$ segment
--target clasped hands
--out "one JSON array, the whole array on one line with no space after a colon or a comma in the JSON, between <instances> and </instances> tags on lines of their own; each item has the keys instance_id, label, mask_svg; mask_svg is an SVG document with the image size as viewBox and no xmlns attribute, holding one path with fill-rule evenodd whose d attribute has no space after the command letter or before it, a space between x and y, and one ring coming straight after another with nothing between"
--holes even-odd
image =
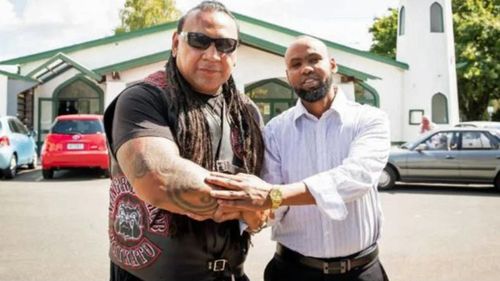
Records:
<instances>
[{"instance_id":1,"label":"clasped hands","mask_svg":"<svg viewBox=\"0 0 500 281\"><path fill-rule=\"evenodd\" d=\"M255 230L260 228L266 222L270 212L271 202L269 195L272 185L266 182L254 175L240 173L233 175L215 172L211 172L210 175L205 178L205 182L213 187L209 194L214 198L217 199L218 207L214 214L210 217L191 214L187 215L191 218L197 220L213 219L215 221L220 222L228 220L241 219L248 225L250 230Z\"/></svg>"}]
</instances>

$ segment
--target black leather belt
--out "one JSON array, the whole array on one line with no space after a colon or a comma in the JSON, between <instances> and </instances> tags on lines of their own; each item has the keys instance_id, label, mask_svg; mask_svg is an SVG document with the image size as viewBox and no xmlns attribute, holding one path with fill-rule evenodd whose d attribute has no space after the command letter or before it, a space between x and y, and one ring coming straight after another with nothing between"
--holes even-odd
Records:
<instances>
[{"instance_id":1,"label":"black leather belt","mask_svg":"<svg viewBox=\"0 0 500 281\"><path fill-rule=\"evenodd\" d=\"M277 243L276 253L275 258L294 263L299 263L305 266L323 271L324 274L343 274L355 269L371 263L378 257L378 248L376 244L367 250L361 252L361 253L342 258L318 258L308 257L287 248L281 244Z\"/></svg>"}]
</instances>

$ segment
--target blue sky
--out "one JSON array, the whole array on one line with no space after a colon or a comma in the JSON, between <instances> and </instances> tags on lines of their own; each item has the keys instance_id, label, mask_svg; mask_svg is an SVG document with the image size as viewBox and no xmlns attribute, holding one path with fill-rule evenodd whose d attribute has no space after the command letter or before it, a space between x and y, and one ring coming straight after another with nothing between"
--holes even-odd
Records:
<instances>
[{"instance_id":1,"label":"blue sky","mask_svg":"<svg viewBox=\"0 0 500 281\"><path fill-rule=\"evenodd\" d=\"M112 29L119 24L119 11L123 6L125 0L87 0L83 1L65 0L0 0L0 60L22 56L113 35ZM375 17L387 14L387 8L398 6L399 0L249 0L221 0L229 9L236 12L280 25L356 48L366 50L371 45L371 37L367 30ZM177 0L177 7L183 12L197 4L201 0Z\"/></svg>"}]
</instances>

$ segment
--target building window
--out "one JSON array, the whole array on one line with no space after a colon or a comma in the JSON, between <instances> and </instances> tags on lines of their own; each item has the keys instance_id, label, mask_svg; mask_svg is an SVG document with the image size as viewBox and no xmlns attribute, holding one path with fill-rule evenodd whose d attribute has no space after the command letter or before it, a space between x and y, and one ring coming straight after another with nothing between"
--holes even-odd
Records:
<instances>
[{"instance_id":1,"label":"building window","mask_svg":"<svg viewBox=\"0 0 500 281\"><path fill-rule=\"evenodd\" d=\"M424 110L418 109L413 109L409 111L409 124L412 125L419 125L422 123L422 119L424 115Z\"/></svg>"},{"instance_id":2,"label":"building window","mask_svg":"<svg viewBox=\"0 0 500 281\"><path fill-rule=\"evenodd\" d=\"M432 122L436 123L437 124L447 124L449 123L448 118L448 111L447 100L446 96L441 93L436 93L432 98Z\"/></svg>"},{"instance_id":3,"label":"building window","mask_svg":"<svg viewBox=\"0 0 500 281\"><path fill-rule=\"evenodd\" d=\"M354 86L355 86L355 101L361 104L365 104L377 107L379 106L379 98L377 93L375 89L371 87L367 84L363 82L356 82Z\"/></svg>"},{"instance_id":4,"label":"building window","mask_svg":"<svg viewBox=\"0 0 500 281\"><path fill-rule=\"evenodd\" d=\"M82 78L78 78L68 82L68 83L57 89L55 95L56 98L55 103L57 115L74 114L102 114L102 94L98 87L93 85L93 83Z\"/></svg>"},{"instance_id":5,"label":"building window","mask_svg":"<svg viewBox=\"0 0 500 281\"><path fill-rule=\"evenodd\" d=\"M400 9L399 20L399 34L400 36L405 34L405 8L404 6Z\"/></svg>"},{"instance_id":6,"label":"building window","mask_svg":"<svg viewBox=\"0 0 500 281\"><path fill-rule=\"evenodd\" d=\"M291 88L286 81L285 79L273 78L256 82L249 85L245 86L245 92L257 105L266 124L270 119L296 104L296 98Z\"/></svg>"},{"instance_id":7,"label":"building window","mask_svg":"<svg viewBox=\"0 0 500 281\"><path fill-rule=\"evenodd\" d=\"M431 5L430 12L431 28L431 32L437 33L441 33L444 32L443 15L443 11L442 6L438 3L436 2Z\"/></svg>"}]
</instances>

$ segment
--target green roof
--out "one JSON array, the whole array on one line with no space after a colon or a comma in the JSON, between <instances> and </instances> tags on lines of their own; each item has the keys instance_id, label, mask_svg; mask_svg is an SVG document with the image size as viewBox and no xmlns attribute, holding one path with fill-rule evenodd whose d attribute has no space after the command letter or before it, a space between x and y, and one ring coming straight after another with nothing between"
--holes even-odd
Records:
<instances>
[{"instance_id":1,"label":"green roof","mask_svg":"<svg viewBox=\"0 0 500 281\"><path fill-rule=\"evenodd\" d=\"M293 36L297 37L298 36L305 35L313 37L318 39L324 42L327 46L331 48L341 50L353 54L377 61L395 66L404 69L409 69L409 65L405 63L397 61L391 58L372 53L373 52L364 51L356 49L327 40L321 38L296 31L291 29L267 22L250 17L234 12L233 13L238 20L245 21L251 23Z\"/></svg>"},{"instance_id":2,"label":"green roof","mask_svg":"<svg viewBox=\"0 0 500 281\"><path fill-rule=\"evenodd\" d=\"M0 75L4 75L10 78L18 80L23 80L31 82L38 82L37 80L27 77L17 74L12 73L5 71L0 70Z\"/></svg>"},{"instance_id":3,"label":"green roof","mask_svg":"<svg viewBox=\"0 0 500 281\"><path fill-rule=\"evenodd\" d=\"M242 43L261 50L265 51L282 56L286 53L286 47L264 40L244 33L241 33L240 35ZM348 67L342 65L338 65L338 72L347 76L352 76L360 80L375 79L380 79L379 77L368 74Z\"/></svg>"},{"instance_id":4,"label":"green roof","mask_svg":"<svg viewBox=\"0 0 500 281\"><path fill-rule=\"evenodd\" d=\"M161 61L163 60L167 60L170 55L170 50L160 52L126 61L115 64L110 65L96 69L94 69L94 72L104 75L104 74L116 71L122 71L136 67L142 66Z\"/></svg>"},{"instance_id":5,"label":"green roof","mask_svg":"<svg viewBox=\"0 0 500 281\"><path fill-rule=\"evenodd\" d=\"M126 61L121 62L96 69L92 71L101 75L115 71L122 71L136 67L146 65L164 60L167 60L170 55L170 50L168 50L141 57ZM246 45L268 52L281 56L284 56L286 48L268 41L263 40L241 32L241 40L242 44ZM338 67L338 72L345 75L354 77L360 80L375 79L380 79L380 78L363 72L340 65Z\"/></svg>"},{"instance_id":6,"label":"green roof","mask_svg":"<svg viewBox=\"0 0 500 281\"><path fill-rule=\"evenodd\" d=\"M173 28L177 27L177 22L172 22L158 25L151 27L129 32L115 35L103 38L85 42L60 48L47 51L26 56L11 59L3 61L0 61L0 64L21 64L29 62L43 59L51 57L59 53L63 53L67 54L88 48L95 47L111 43L114 43L150 34L167 30Z\"/></svg>"},{"instance_id":7,"label":"green roof","mask_svg":"<svg viewBox=\"0 0 500 281\"><path fill-rule=\"evenodd\" d=\"M62 73L68 69L68 67L58 68L64 65L76 68L76 69L95 80L99 81L103 78L98 74L78 63L62 53L58 53L43 64L39 66L26 75L32 77L43 83L44 81L53 78L54 74ZM54 67L50 68L51 65L58 61L62 61ZM40 74L41 70L44 72Z\"/></svg>"},{"instance_id":8,"label":"green roof","mask_svg":"<svg viewBox=\"0 0 500 281\"><path fill-rule=\"evenodd\" d=\"M162 24L147 28L111 36L64 47L21 57L0 61L0 64L21 64L51 57L59 53L63 53L67 54L84 49L122 41L146 35L171 29L177 27L177 21L173 22ZM324 42L328 47L344 51L356 55L398 67L404 69L409 69L408 64L394 60L394 59L382 56L366 51L359 50L320 38L317 38ZM293 36L308 35L294 30L274 24L243 15L238 13L233 13L238 20L247 22Z\"/></svg>"}]
</instances>

